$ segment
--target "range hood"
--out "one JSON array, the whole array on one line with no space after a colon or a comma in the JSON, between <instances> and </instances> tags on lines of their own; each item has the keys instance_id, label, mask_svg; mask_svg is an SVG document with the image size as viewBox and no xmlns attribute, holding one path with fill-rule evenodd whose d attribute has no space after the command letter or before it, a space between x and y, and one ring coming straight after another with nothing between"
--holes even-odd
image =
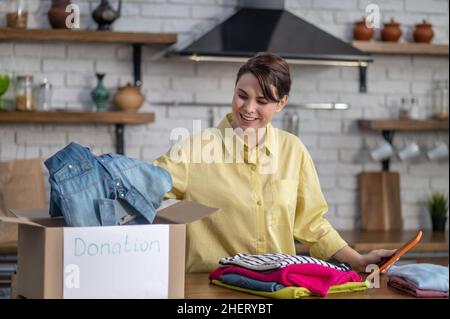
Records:
<instances>
[{"instance_id":1,"label":"range hood","mask_svg":"<svg viewBox=\"0 0 450 319\"><path fill-rule=\"evenodd\" d=\"M366 67L372 60L371 56L355 48L351 45L335 37L284 9L284 1L271 0L263 1L242 0L238 11L233 15L200 38L177 53L196 61L245 61L250 57L259 52L271 52L280 55L291 63L302 64L347 66Z\"/></svg>"}]
</instances>

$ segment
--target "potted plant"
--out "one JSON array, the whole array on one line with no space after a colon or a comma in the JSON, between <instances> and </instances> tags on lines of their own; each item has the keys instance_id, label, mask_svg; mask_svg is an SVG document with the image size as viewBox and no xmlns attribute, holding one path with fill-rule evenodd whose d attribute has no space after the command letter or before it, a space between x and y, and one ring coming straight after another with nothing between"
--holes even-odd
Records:
<instances>
[{"instance_id":1,"label":"potted plant","mask_svg":"<svg viewBox=\"0 0 450 319\"><path fill-rule=\"evenodd\" d=\"M433 231L441 231L441 232L445 231L445 226L447 218L448 204L448 198L443 192L436 191L429 196L427 200L427 205L429 213L431 217L432 223L432 227Z\"/></svg>"}]
</instances>

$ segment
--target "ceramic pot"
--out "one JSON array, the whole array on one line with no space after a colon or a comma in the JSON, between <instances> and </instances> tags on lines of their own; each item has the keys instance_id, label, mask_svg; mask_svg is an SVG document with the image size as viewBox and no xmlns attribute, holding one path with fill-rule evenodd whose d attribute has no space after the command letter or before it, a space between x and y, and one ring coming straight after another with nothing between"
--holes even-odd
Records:
<instances>
[{"instance_id":1,"label":"ceramic pot","mask_svg":"<svg viewBox=\"0 0 450 319\"><path fill-rule=\"evenodd\" d=\"M432 40L434 36L434 32L432 28L432 25L428 23L424 20L423 23L415 25L415 30L413 34L414 41L418 43L431 43Z\"/></svg>"},{"instance_id":2,"label":"ceramic pot","mask_svg":"<svg viewBox=\"0 0 450 319\"><path fill-rule=\"evenodd\" d=\"M389 23L385 23L381 33L381 37L383 41L388 42L397 42L400 38L402 35L402 30L400 29L400 25L392 19L391 19Z\"/></svg>"},{"instance_id":3,"label":"ceramic pot","mask_svg":"<svg viewBox=\"0 0 450 319\"><path fill-rule=\"evenodd\" d=\"M114 97L114 105L122 111L127 112L137 112L138 110L143 104L145 100L145 96L141 93L140 86L128 83L127 85L119 88Z\"/></svg>"},{"instance_id":4,"label":"ceramic pot","mask_svg":"<svg viewBox=\"0 0 450 319\"><path fill-rule=\"evenodd\" d=\"M108 101L110 97L110 94L103 84L103 80L106 74L102 73L97 73L96 75L98 83L97 84L96 88L91 92L91 96L96 105L96 108L98 112L102 112L107 110L108 108Z\"/></svg>"},{"instance_id":5,"label":"ceramic pot","mask_svg":"<svg viewBox=\"0 0 450 319\"><path fill-rule=\"evenodd\" d=\"M444 232L445 230L446 222L447 218L445 217L439 217L433 216L432 219L432 230L435 232Z\"/></svg>"},{"instance_id":6,"label":"ceramic pot","mask_svg":"<svg viewBox=\"0 0 450 319\"><path fill-rule=\"evenodd\" d=\"M71 14L70 12L66 12L66 7L71 4L71 0L52 0L52 5L49 11L48 12L48 17L50 25L55 29L65 29L67 28L66 24L66 20L69 15Z\"/></svg>"},{"instance_id":7,"label":"ceramic pot","mask_svg":"<svg viewBox=\"0 0 450 319\"><path fill-rule=\"evenodd\" d=\"M354 40L361 41L369 41L372 39L374 32L373 28L369 28L366 26L366 22L364 18L363 20L359 21L356 22L354 26L353 32L353 36Z\"/></svg>"},{"instance_id":8,"label":"ceramic pot","mask_svg":"<svg viewBox=\"0 0 450 319\"><path fill-rule=\"evenodd\" d=\"M98 25L98 30L106 30L106 31L110 30L113 22L120 17L121 13L121 5L123 1L119 0L117 11L113 9L108 0L102 0L99 6L92 12L92 16L94 20Z\"/></svg>"}]
</instances>

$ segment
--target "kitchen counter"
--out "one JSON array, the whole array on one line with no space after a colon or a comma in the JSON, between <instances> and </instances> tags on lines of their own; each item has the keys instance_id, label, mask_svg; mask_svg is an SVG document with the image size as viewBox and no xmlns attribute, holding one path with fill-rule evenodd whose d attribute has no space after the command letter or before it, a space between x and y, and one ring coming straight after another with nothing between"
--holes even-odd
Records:
<instances>
[{"instance_id":1,"label":"kitchen counter","mask_svg":"<svg viewBox=\"0 0 450 319\"><path fill-rule=\"evenodd\" d=\"M382 231L377 232L349 231L339 231L339 233L344 240L353 248L360 253L366 253L372 250L379 249L396 249L400 247L415 235L417 231L390 231L386 232ZM425 230L421 240L410 252L421 253L440 253L449 251L449 232L438 233L427 230ZM297 242L296 249L298 254L303 254L309 251L307 247Z\"/></svg>"}]
</instances>

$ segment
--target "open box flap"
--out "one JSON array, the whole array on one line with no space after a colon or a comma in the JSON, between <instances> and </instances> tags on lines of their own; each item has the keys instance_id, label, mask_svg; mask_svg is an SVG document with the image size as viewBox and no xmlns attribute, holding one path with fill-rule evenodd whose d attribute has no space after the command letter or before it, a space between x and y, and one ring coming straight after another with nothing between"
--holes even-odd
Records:
<instances>
[{"instance_id":1,"label":"open box flap","mask_svg":"<svg viewBox=\"0 0 450 319\"><path fill-rule=\"evenodd\" d=\"M37 209L9 209L10 212L16 216L20 218L31 220L38 219L46 219L50 218L49 216L49 212L48 208L41 208Z\"/></svg>"},{"instance_id":2,"label":"open box flap","mask_svg":"<svg viewBox=\"0 0 450 319\"><path fill-rule=\"evenodd\" d=\"M220 210L217 208L213 208L189 201L178 201L173 204L167 207L161 209L157 211L154 222L156 224L187 224L203 218Z\"/></svg>"},{"instance_id":3,"label":"open box flap","mask_svg":"<svg viewBox=\"0 0 450 319\"><path fill-rule=\"evenodd\" d=\"M0 220L7 223L11 223L28 225L40 227L60 227L64 226L64 220L61 218L50 218L48 212L48 208L42 208L40 209L29 209L25 210L15 209L9 209L9 212L14 216L6 217L0 216Z\"/></svg>"},{"instance_id":4,"label":"open box flap","mask_svg":"<svg viewBox=\"0 0 450 319\"><path fill-rule=\"evenodd\" d=\"M16 224L29 225L31 226L44 227L44 226L32 221L25 219L26 218L14 217L0 216L0 221L7 223Z\"/></svg>"}]
</instances>

